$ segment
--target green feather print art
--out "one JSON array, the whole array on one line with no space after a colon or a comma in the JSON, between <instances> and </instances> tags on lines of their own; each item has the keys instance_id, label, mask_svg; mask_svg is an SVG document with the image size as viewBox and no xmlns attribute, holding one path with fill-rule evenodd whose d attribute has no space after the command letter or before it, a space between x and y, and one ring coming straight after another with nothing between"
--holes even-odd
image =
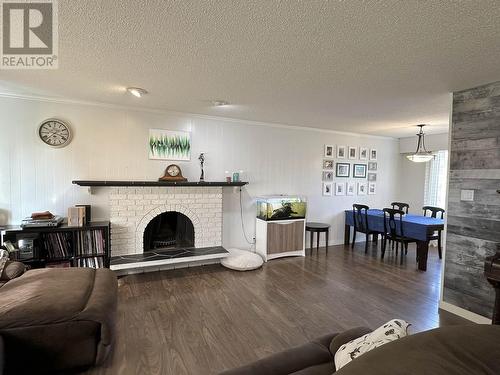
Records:
<instances>
[{"instance_id":1,"label":"green feather print art","mask_svg":"<svg viewBox=\"0 0 500 375\"><path fill-rule=\"evenodd\" d=\"M170 160L190 160L191 143L190 138L190 133L186 132L162 130L158 129L150 129L149 140L149 159Z\"/></svg>"}]
</instances>

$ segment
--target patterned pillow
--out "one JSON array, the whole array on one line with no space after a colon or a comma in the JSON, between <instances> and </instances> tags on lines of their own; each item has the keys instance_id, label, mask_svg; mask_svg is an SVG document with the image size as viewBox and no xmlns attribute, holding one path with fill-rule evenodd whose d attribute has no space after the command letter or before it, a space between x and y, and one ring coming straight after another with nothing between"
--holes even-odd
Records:
<instances>
[{"instance_id":1,"label":"patterned pillow","mask_svg":"<svg viewBox=\"0 0 500 375\"><path fill-rule=\"evenodd\" d=\"M407 328L411 325L403 320L395 319L388 322L370 333L350 341L339 348L335 354L334 358L336 370L338 370L354 359L369 351L389 342L396 340L407 335Z\"/></svg>"}]
</instances>

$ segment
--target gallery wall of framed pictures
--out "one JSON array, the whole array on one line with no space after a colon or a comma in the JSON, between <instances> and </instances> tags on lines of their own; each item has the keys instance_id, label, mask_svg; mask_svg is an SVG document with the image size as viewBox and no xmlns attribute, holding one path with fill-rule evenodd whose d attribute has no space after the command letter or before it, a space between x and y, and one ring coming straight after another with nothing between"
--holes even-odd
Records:
<instances>
[{"instance_id":1,"label":"gallery wall of framed pictures","mask_svg":"<svg viewBox=\"0 0 500 375\"><path fill-rule=\"evenodd\" d=\"M356 196L375 195L377 190L378 152L377 148L325 144L323 152L322 171L322 191L324 196Z\"/></svg>"}]
</instances>

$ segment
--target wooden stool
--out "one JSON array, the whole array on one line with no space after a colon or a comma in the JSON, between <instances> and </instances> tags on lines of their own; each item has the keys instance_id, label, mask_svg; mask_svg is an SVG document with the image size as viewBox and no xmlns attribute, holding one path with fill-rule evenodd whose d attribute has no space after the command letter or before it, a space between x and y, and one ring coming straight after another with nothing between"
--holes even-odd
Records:
<instances>
[{"instance_id":1,"label":"wooden stool","mask_svg":"<svg viewBox=\"0 0 500 375\"><path fill-rule=\"evenodd\" d=\"M324 232L325 234L326 232L326 252L328 252L328 242L330 225L325 223L310 222L306 222L306 231L310 232L310 243L311 253L312 255L313 245L313 239L314 233L317 233L317 252L319 249L319 241L320 233Z\"/></svg>"}]
</instances>

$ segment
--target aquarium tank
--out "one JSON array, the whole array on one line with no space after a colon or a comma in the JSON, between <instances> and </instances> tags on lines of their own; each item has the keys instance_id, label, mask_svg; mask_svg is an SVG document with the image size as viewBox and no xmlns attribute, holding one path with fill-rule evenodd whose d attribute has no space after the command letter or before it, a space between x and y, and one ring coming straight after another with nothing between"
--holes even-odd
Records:
<instances>
[{"instance_id":1,"label":"aquarium tank","mask_svg":"<svg viewBox=\"0 0 500 375\"><path fill-rule=\"evenodd\" d=\"M304 197L296 196L274 195L270 196L257 197L257 217L263 220L280 220L306 218L306 208L307 204Z\"/></svg>"}]
</instances>

